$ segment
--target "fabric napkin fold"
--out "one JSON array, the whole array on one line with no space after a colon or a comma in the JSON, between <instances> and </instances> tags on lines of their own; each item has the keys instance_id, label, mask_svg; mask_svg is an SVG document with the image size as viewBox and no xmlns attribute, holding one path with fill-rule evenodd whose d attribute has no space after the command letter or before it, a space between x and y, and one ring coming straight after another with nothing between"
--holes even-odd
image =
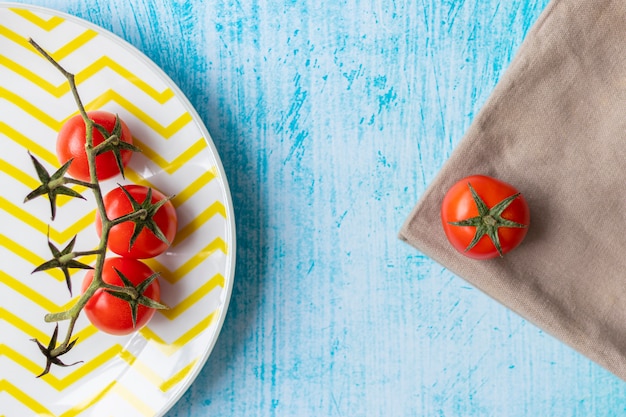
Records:
<instances>
[{"instance_id":1,"label":"fabric napkin fold","mask_svg":"<svg viewBox=\"0 0 626 417\"><path fill-rule=\"evenodd\" d=\"M530 31L513 60L457 147L420 199L400 231L400 238L487 294L626 381L626 3L622 0L552 0ZM455 251L444 236L439 215L441 201L448 188L459 179L472 174L490 175L516 186L525 196L531 209L531 223L525 242L502 258L486 261L472 260Z\"/></svg>"}]
</instances>

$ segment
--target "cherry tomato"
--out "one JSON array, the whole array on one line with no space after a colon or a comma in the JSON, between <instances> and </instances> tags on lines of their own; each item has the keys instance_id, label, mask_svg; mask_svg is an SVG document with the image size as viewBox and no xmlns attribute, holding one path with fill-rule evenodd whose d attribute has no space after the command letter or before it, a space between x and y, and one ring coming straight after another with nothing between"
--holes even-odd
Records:
<instances>
[{"instance_id":1,"label":"cherry tomato","mask_svg":"<svg viewBox=\"0 0 626 417\"><path fill-rule=\"evenodd\" d=\"M492 177L481 175L473 175L462 179L453 185L448 191L444 197L441 208L441 218L444 231L448 239L454 248L468 257L476 259L487 259L501 256L518 246L523 240L526 235L530 221L530 213L528 205L524 197L511 185Z\"/></svg>"},{"instance_id":2,"label":"cherry tomato","mask_svg":"<svg viewBox=\"0 0 626 417\"><path fill-rule=\"evenodd\" d=\"M141 304L138 305L136 313L136 323L133 327L131 307L128 302L108 293L100 287L85 305L84 312L92 324L100 330L113 335L127 335L139 329L148 323L155 313L155 309ZM103 282L124 288L124 284L117 271L121 272L135 287L155 273L147 265L138 260L128 258L114 257L105 260L102 272ZM154 279L144 291L143 295L155 301L160 302L160 285L158 279ZM93 270L89 270L85 275L82 285L83 294L93 280Z\"/></svg>"},{"instance_id":3,"label":"cherry tomato","mask_svg":"<svg viewBox=\"0 0 626 417\"><path fill-rule=\"evenodd\" d=\"M89 167L85 149L86 137L86 127L81 115L75 115L65 122L58 134L56 145L56 151L59 162L63 164L73 158L73 162L68 170L69 175L83 181L90 181ZM96 172L99 180L108 179L120 173L113 152L109 151L96 156ZM86 113L92 121L102 126L109 132L113 132L116 118L115 114L105 111L91 111ZM120 140L132 144L132 135L127 125L120 119L122 133ZM121 158L123 167L127 165L132 155L132 150L121 150ZM94 146L104 141L105 137L94 127L93 132L93 142Z\"/></svg>"},{"instance_id":4,"label":"cherry tomato","mask_svg":"<svg viewBox=\"0 0 626 417\"><path fill-rule=\"evenodd\" d=\"M113 252L121 256L139 259L143 259L155 257L166 251L175 238L178 224L176 210L169 200L156 211L152 218L167 240L169 244L161 240L150 230L146 227L143 228L131 247L130 241L135 229L135 224L129 221L113 226L109 233L108 248ZM107 217L112 220L133 212L133 207L131 201L121 187L112 190L104 196L104 203ZM149 191L148 187L137 185L125 185L123 188L140 204L146 200ZM164 194L152 187L152 204L167 198ZM97 213L95 225L97 233L101 237L102 225L99 213Z\"/></svg>"}]
</instances>

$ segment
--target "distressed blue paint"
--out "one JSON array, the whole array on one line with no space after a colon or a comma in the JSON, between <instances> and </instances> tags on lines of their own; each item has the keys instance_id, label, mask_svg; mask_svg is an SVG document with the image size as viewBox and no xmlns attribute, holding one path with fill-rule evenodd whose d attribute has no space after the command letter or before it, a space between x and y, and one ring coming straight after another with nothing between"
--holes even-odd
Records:
<instances>
[{"instance_id":1,"label":"distressed blue paint","mask_svg":"<svg viewBox=\"0 0 626 417\"><path fill-rule=\"evenodd\" d=\"M111 30L144 51L176 81L203 117L221 154L231 184L237 219L239 245L237 276L230 311L216 349L197 380L167 417L234 416L612 416L626 413L626 385L397 240L396 233L412 207L459 140L490 93L548 0L403 0L344 0L271 2L266 0L153 2L145 0L95 0L88 3L60 0L39 0L32 3L67 11Z\"/></svg>"}]
</instances>

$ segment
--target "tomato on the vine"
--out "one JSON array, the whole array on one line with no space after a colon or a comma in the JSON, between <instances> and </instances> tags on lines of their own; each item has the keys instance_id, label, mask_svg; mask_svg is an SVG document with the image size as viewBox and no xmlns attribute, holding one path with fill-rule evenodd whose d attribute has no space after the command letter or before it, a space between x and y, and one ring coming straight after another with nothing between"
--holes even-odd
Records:
<instances>
[{"instance_id":1,"label":"tomato on the vine","mask_svg":"<svg viewBox=\"0 0 626 417\"><path fill-rule=\"evenodd\" d=\"M139 259L143 259L155 257L165 252L174 240L177 230L178 222L176 210L171 201L162 193L156 189L138 185L125 185L109 191L103 199L107 217L112 220L134 212L134 207L126 192L138 203L149 203L153 205L166 200L158 209L151 218L154 224L162 233L166 241L160 238L148 227L142 227L131 247L131 240L135 232L135 227L141 227L130 221L123 222L112 227L109 234L108 247L111 251L121 256ZM102 232L102 224L99 213L97 213L95 226L99 237ZM151 192L151 201L146 202L147 198Z\"/></svg>"},{"instance_id":2,"label":"tomato on the vine","mask_svg":"<svg viewBox=\"0 0 626 417\"><path fill-rule=\"evenodd\" d=\"M444 197L441 208L441 218L444 231L448 239L454 248L468 257L476 259L488 259L501 256L518 246L526 236L530 222L530 213L528 205L523 195L513 186L497 179L483 175L472 175L457 182L450 188Z\"/></svg>"},{"instance_id":3,"label":"tomato on the vine","mask_svg":"<svg viewBox=\"0 0 626 417\"><path fill-rule=\"evenodd\" d=\"M68 170L69 175L79 180L90 182L89 166L85 148L86 140L86 128L83 118L79 114L72 117L64 123L58 134L56 146L56 152L60 163L65 164L69 159L73 160ZM120 173L113 151L108 151L96 156L96 171L98 180L104 180L112 177ZM114 130L117 116L107 111L100 110L87 112L88 117L95 123L101 126L111 134ZM132 144L133 140L129 127L118 117L121 127L120 141ZM122 167L127 165L132 155L132 151L123 148L120 152ZM99 130L94 127L93 132L93 145L95 146L103 142L105 138Z\"/></svg>"},{"instance_id":4,"label":"tomato on the vine","mask_svg":"<svg viewBox=\"0 0 626 417\"><path fill-rule=\"evenodd\" d=\"M113 295L103 288L99 288L84 306L84 312L92 324L100 330L113 335L127 335L146 325L155 313L155 309L139 303L136 308L136 318L133 326L132 308L130 303ZM120 273L125 277L136 287L155 274L151 268L139 260L127 258L116 257L105 259L102 271L102 278L105 283L120 287L125 286ZM158 279L154 279L141 294L153 301L160 302L160 285ZM93 270L89 270L85 275L82 285L83 294L92 282L94 274Z\"/></svg>"}]
</instances>

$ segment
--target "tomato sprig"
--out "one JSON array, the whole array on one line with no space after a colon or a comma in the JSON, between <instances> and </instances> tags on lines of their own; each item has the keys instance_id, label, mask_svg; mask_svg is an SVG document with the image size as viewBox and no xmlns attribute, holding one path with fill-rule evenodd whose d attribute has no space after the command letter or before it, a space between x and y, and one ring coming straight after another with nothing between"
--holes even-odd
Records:
<instances>
[{"instance_id":1,"label":"tomato sprig","mask_svg":"<svg viewBox=\"0 0 626 417\"><path fill-rule=\"evenodd\" d=\"M95 295L103 291L126 302L131 310L133 329L137 323L137 312L140 305L153 309L164 309L168 307L147 296L147 289L155 286L158 273L154 273L141 282L135 284L119 271L122 286L112 285L104 281L103 274L110 231L113 227L127 221L136 222L145 225L159 237L159 229L150 225L150 218L161 205L140 205L132 212L118 218L108 219L102 191L100 184L100 177L97 172L97 159L113 154L119 172L123 177L125 162L124 153L141 151L129 141L124 140L124 127L116 114L113 128L110 132L103 126L92 120L85 108L78 93L74 75L66 70L33 40L29 39L30 44L62 73L67 80L84 124L85 152L89 174L87 179L82 178L78 179L66 176L74 159L68 158L56 172L50 174L36 158L29 154L42 184L26 196L25 202L41 196L47 195L50 202L51 216L54 220L56 213L56 197L62 195L84 199L82 195L66 185L71 184L84 186L93 192L101 224L99 246L93 251L74 251L76 236L61 250L52 244L48 235L48 246L54 258L35 268L34 272L57 268L63 272L70 295L72 292L69 269L89 269L90 281L74 305L67 310L57 313L49 313L43 318L46 322L57 323L47 346L33 338L46 360L46 366L38 378L48 373L52 365L69 366L76 364L67 365L58 358L71 350L77 342L76 338L72 340L73 329L81 312ZM68 328L64 339L58 343L58 321L68 320ZM88 255L97 255L93 266L89 266L76 259ZM102 136L96 144L94 140L95 131Z\"/></svg>"}]
</instances>

